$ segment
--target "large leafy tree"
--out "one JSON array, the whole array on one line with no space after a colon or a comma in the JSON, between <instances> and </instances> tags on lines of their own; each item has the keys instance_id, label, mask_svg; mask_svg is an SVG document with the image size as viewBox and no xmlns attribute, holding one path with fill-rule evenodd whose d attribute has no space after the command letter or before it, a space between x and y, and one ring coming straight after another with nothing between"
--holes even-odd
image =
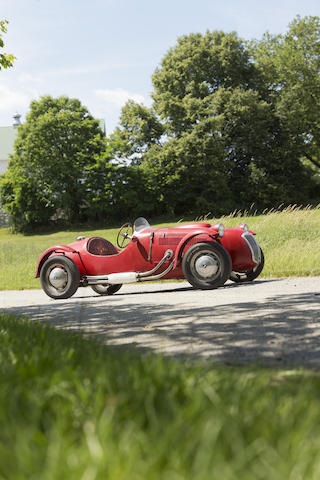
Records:
<instances>
[{"instance_id":1,"label":"large leafy tree","mask_svg":"<svg viewBox=\"0 0 320 480\"><path fill-rule=\"evenodd\" d=\"M98 123L81 104L79 100L65 97L54 98L47 96L37 101L31 101L30 111L24 124L20 126L14 148L14 153L11 159L7 170L0 183L0 192L2 203L5 209L11 216L14 225L17 230L24 230L32 228L38 225L44 225L54 217L63 219L73 223L84 217L89 201L95 193L88 186L101 166L101 158L106 150L106 141ZM108 158L104 156L106 163Z\"/></svg>"},{"instance_id":2,"label":"large leafy tree","mask_svg":"<svg viewBox=\"0 0 320 480\"><path fill-rule=\"evenodd\" d=\"M202 214L209 211L217 213L237 207L245 207L254 203L258 209L286 202L302 202L306 197L309 184L305 168L300 161L300 156L287 126L282 122L274 98L278 90L266 81L265 73L258 62L254 60L248 47L235 33L207 32L203 35L193 34L179 38L177 43L165 56L153 76L153 104L147 115L144 107L131 104L122 110L121 127L117 131L118 148L130 161L135 155L139 157L140 169L148 180L146 189L149 193L153 187L155 212L162 212ZM149 136L151 131L156 131L158 135Z\"/></svg>"},{"instance_id":3,"label":"large leafy tree","mask_svg":"<svg viewBox=\"0 0 320 480\"><path fill-rule=\"evenodd\" d=\"M240 87L244 89L255 88L259 82L259 75L257 70L251 62L243 41L234 33L227 34L221 31L207 32L203 35L199 34L185 35L178 39L176 46L170 49L163 59L159 68L157 68L152 78L154 87L153 97L156 110L167 125L169 131L176 135L193 128L194 125L210 114L210 105L212 97L219 89Z\"/></svg>"},{"instance_id":4,"label":"large leafy tree","mask_svg":"<svg viewBox=\"0 0 320 480\"><path fill-rule=\"evenodd\" d=\"M269 90L270 100L273 104L277 115L281 123L282 127L286 129L290 137L290 142L299 153L301 157L306 157L315 167L320 168L320 40L320 18L315 16L301 18L297 16L289 26L288 31L283 35L274 36L267 34L263 37L262 41L253 43L253 54L257 65Z\"/></svg>"}]
</instances>

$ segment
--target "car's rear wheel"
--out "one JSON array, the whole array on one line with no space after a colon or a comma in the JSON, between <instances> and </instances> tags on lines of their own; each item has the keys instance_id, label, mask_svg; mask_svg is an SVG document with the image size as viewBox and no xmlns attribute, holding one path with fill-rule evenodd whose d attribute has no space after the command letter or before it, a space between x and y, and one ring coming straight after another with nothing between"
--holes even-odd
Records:
<instances>
[{"instance_id":1,"label":"car's rear wheel","mask_svg":"<svg viewBox=\"0 0 320 480\"><path fill-rule=\"evenodd\" d=\"M92 285L91 287L93 291L101 295L112 295L118 291L121 288L122 284L113 284L111 285Z\"/></svg>"},{"instance_id":2,"label":"car's rear wheel","mask_svg":"<svg viewBox=\"0 0 320 480\"><path fill-rule=\"evenodd\" d=\"M199 289L213 289L223 285L228 279L230 275L232 267L232 264L230 256L223 246L216 242L204 242L193 245L189 248L183 258L182 265L184 275L191 285Z\"/></svg>"},{"instance_id":3,"label":"car's rear wheel","mask_svg":"<svg viewBox=\"0 0 320 480\"><path fill-rule=\"evenodd\" d=\"M240 272L232 271L230 275L230 280L234 281L236 283L241 283L250 282L256 279L261 273L264 267L264 255L262 250L260 247L261 256L261 260L259 264L254 267L254 268L244 272Z\"/></svg>"},{"instance_id":4,"label":"car's rear wheel","mask_svg":"<svg viewBox=\"0 0 320 480\"><path fill-rule=\"evenodd\" d=\"M47 259L42 266L40 274L40 279L42 287L46 294L52 298L57 299L65 299L70 297L78 290L80 279L79 269L73 261L67 257L61 256L54 256Z\"/></svg>"}]
</instances>

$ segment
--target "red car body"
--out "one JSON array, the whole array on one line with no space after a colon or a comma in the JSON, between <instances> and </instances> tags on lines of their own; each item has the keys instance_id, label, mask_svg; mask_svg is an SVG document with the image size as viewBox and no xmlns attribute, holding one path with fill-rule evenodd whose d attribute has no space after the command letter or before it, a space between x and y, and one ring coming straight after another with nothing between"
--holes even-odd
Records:
<instances>
[{"instance_id":1,"label":"red car body","mask_svg":"<svg viewBox=\"0 0 320 480\"><path fill-rule=\"evenodd\" d=\"M209 289L216 288L224 284L228 278L237 281L252 280L260 274L264 263L262 251L254 237L254 233L249 231L247 225L240 225L235 228L224 228L222 224L212 225L206 222L196 222L178 225L172 228L152 228L144 218L140 217L133 225L125 224L119 231L117 241L120 248L125 242L129 242L125 249L117 248L107 240L99 237L79 238L74 242L67 245L58 245L48 248L41 256L37 266L36 277L40 277L43 290L53 298L67 298L74 294L78 287L90 285L98 294L111 294L118 290L122 284L143 281L160 279L180 279L185 278L196 288Z\"/></svg>"}]
</instances>

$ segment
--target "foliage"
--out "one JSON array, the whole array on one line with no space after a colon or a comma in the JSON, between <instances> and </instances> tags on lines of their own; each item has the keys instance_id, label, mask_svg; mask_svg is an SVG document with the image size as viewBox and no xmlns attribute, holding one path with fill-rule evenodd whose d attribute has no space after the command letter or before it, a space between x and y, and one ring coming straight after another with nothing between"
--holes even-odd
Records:
<instances>
[{"instance_id":1,"label":"foliage","mask_svg":"<svg viewBox=\"0 0 320 480\"><path fill-rule=\"evenodd\" d=\"M253 208L249 213L236 211L231 215L224 217L215 216L211 221L209 216L205 219L212 223L223 222L226 227L233 227L243 223L248 223L251 229L257 233L257 239L265 253L266 263L262 274L264 278L277 277L310 276L320 275L320 207L313 209L306 208L302 209L294 206L285 210L273 211L263 215L256 215ZM20 234L12 234L6 229L0 229L0 290L19 290L40 288L39 279L34 278L36 266L41 253L50 246L72 243L78 235L93 236L101 236L115 243L120 224L115 228L106 228L104 224L109 218L105 218L100 230L89 226L71 230L64 230L51 233L34 234L27 236ZM171 219L161 221L148 219L155 228L162 226L174 226L178 222ZM184 221L193 220L189 218Z\"/></svg>"},{"instance_id":2,"label":"foliage","mask_svg":"<svg viewBox=\"0 0 320 480\"><path fill-rule=\"evenodd\" d=\"M78 100L62 97L55 99L47 95L38 101L31 102L30 111L24 124L19 127L18 134L15 144L15 151L9 163L8 169L1 180L0 189L2 203L5 209L11 216L14 228L21 231L48 223L54 214L58 218L66 219L69 223L80 221L87 206L88 200L92 192L88 192L87 184L101 156L106 150L106 142L98 123L81 104Z\"/></svg>"},{"instance_id":3,"label":"foliage","mask_svg":"<svg viewBox=\"0 0 320 480\"><path fill-rule=\"evenodd\" d=\"M201 124L192 131L183 133L180 137L168 140L162 147L156 146L148 151L140 168L148 180L149 191L153 187L153 193L156 197L155 206L155 214L166 212L172 215L181 215L198 212L209 212L216 205L216 212L228 211L232 205L229 198L229 191L226 183L223 165L219 161L221 154L221 147L220 142L215 142L216 138L205 130Z\"/></svg>"},{"instance_id":4,"label":"foliage","mask_svg":"<svg viewBox=\"0 0 320 480\"><path fill-rule=\"evenodd\" d=\"M315 145L319 119L317 101L311 109L310 97L318 96L319 68L319 42L318 19L313 17L294 21L283 41L281 36L271 38L269 45L265 39L250 46L235 34L218 31L186 35L178 39L176 46L170 49L153 75L153 106L149 109L130 102L122 109L121 128L116 130L117 150L129 162L135 160L137 170L145 174L147 192L153 184L154 213L184 214L199 215L210 211L225 212L235 207L245 208L253 202L261 209L282 204L307 202L318 193L313 172L302 158L312 156L311 143ZM282 42L291 45L293 38L299 38L293 47L299 52L296 61ZM311 88L303 93L305 104L299 105L300 92L307 86ZM297 105L304 110L304 116L298 114ZM304 149L298 147L299 139L303 139ZM302 68L296 72L296 62Z\"/></svg>"},{"instance_id":5,"label":"foliage","mask_svg":"<svg viewBox=\"0 0 320 480\"><path fill-rule=\"evenodd\" d=\"M142 353L129 348L111 348L83 338L79 335L10 316L2 313L0 319L0 477L9 480L28 478L36 480L85 479L102 480L119 478L160 479L191 479L223 478L229 480L303 478L317 480L320 468L319 403L320 378L317 372L298 370L264 369L257 367L217 367L209 361L202 363L176 360L149 353Z\"/></svg>"},{"instance_id":6,"label":"foliage","mask_svg":"<svg viewBox=\"0 0 320 480\"><path fill-rule=\"evenodd\" d=\"M154 111L131 100L129 100L122 109L119 124L110 138L110 142L112 146L113 155L118 161L125 160L125 164L129 162L139 165L141 156L153 145L159 145L161 137L164 132L164 128L157 117Z\"/></svg>"},{"instance_id":7,"label":"foliage","mask_svg":"<svg viewBox=\"0 0 320 480\"><path fill-rule=\"evenodd\" d=\"M260 42L253 42L253 56L267 86L278 117L283 125L289 132L291 144L297 149L300 155L304 156L320 169L320 122L319 118L320 104L320 17L298 17L291 22L287 33L283 35L273 36L266 34Z\"/></svg>"},{"instance_id":8,"label":"foliage","mask_svg":"<svg viewBox=\"0 0 320 480\"><path fill-rule=\"evenodd\" d=\"M156 110L167 123L169 131L178 134L190 129L202 119L208 118L211 98L219 89L225 89L241 87L245 89L254 88L257 82L258 73L254 67L249 61L249 56L242 41L238 37L236 33L227 34L221 31L207 32L203 35L199 34L191 34L178 38L177 45L168 52L152 77L154 88L153 98Z\"/></svg>"},{"instance_id":9,"label":"foliage","mask_svg":"<svg viewBox=\"0 0 320 480\"><path fill-rule=\"evenodd\" d=\"M131 219L142 214L147 214L153 211L154 202L151 199L150 194L146 190L145 177L143 173L130 164L112 161L114 153L116 149L117 140L113 137L108 139L106 151L97 159L95 164L90 169L86 184L89 193L85 220L90 223L103 223L108 225Z\"/></svg>"},{"instance_id":10,"label":"foliage","mask_svg":"<svg viewBox=\"0 0 320 480\"><path fill-rule=\"evenodd\" d=\"M8 68L13 66L13 65L15 58L12 54L2 53L0 53L0 70ZM4 42L2 36L2 34L7 32L7 28L6 26L9 22L5 20L0 20L0 48L1 50L4 46Z\"/></svg>"},{"instance_id":11,"label":"foliage","mask_svg":"<svg viewBox=\"0 0 320 480\"><path fill-rule=\"evenodd\" d=\"M39 102L32 102L26 124L20 127L14 153L7 172L0 182L0 199L11 216L14 228L22 232L62 219L71 223L91 221L113 223L140 215L204 215L213 210L218 216L235 208L245 209L253 203L259 211L285 204L318 204L320 192L320 126L319 122L320 98L320 17L295 17L285 34L276 36L266 33L260 41L245 42L234 32L210 31L181 36L163 58L153 77L152 106L146 107L131 100L123 107L118 127L108 139L104 139L97 123L78 100L44 98Z\"/></svg>"}]
</instances>

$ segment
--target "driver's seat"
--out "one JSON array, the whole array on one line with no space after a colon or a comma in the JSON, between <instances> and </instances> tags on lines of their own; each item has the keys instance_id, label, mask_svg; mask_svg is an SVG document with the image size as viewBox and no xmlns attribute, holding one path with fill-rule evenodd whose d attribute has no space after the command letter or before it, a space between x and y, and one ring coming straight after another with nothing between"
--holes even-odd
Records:
<instances>
[{"instance_id":1,"label":"driver's seat","mask_svg":"<svg viewBox=\"0 0 320 480\"><path fill-rule=\"evenodd\" d=\"M88 252L94 255L106 256L110 255L114 255L119 253L115 246L112 243L105 239L100 237L94 237L88 240L87 248Z\"/></svg>"}]
</instances>

